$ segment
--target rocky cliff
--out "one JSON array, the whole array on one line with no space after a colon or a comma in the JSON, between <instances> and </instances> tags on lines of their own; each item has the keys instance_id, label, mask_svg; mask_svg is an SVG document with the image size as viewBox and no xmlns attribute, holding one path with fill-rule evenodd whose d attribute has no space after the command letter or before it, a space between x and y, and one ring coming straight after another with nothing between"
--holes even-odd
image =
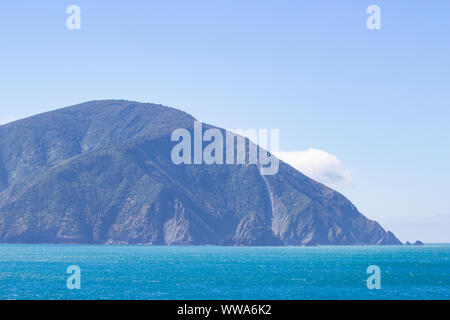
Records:
<instances>
[{"instance_id":1,"label":"rocky cliff","mask_svg":"<svg viewBox=\"0 0 450 320\"><path fill-rule=\"evenodd\" d=\"M0 127L0 243L49 243L202 245L338 245L401 244L394 234L385 231L377 222L367 219L345 197L331 189L310 179L281 161L278 175L262 176L256 165L175 165L171 160L171 150L174 144L169 138L175 128L192 129L194 118L182 111L158 105L121 101L94 101L23 119Z\"/></svg>"}]
</instances>

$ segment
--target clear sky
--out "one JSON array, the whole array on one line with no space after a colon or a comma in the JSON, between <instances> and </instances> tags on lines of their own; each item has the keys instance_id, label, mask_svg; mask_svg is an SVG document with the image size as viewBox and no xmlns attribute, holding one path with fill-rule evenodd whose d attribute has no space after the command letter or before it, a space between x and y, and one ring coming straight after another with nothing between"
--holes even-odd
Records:
<instances>
[{"instance_id":1,"label":"clear sky","mask_svg":"<svg viewBox=\"0 0 450 320\"><path fill-rule=\"evenodd\" d=\"M200 120L227 128L279 128L281 150L298 155L330 154L346 172L341 180L327 183L344 194L367 216L397 234L402 241L418 239L429 242L450 242L450 129L450 1L310 0L238 0L145 1L65 0L0 1L0 122L6 122L38 113L94 99L123 99L159 103L187 111ZM81 30L68 30L66 8L73 4L81 7ZM367 30L367 7L374 4L381 8L381 30ZM309 149L321 150L312 154Z\"/></svg>"}]
</instances>

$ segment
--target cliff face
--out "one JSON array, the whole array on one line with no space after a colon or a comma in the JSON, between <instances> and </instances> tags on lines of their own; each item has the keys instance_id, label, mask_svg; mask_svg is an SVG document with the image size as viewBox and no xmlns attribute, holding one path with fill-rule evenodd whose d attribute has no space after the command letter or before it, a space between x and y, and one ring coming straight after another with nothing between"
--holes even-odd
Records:
<instances>
[{"instance_id":1,"label":"cliff face","mask_svg":"<svg viewBox=\"0 0 450 320\"><path fill-rule=\"evenodd\" d=\"M378 223L367 219L342 195L308 178L288 165L281 162L278 174L271 176L262 176L256 165L174 165L171 160L171 150L174 144L169 138L173 130L179 128L192 129L194 118L183 112L163 106L122 101L94 101L21 120L0 127L0 242L7 243L182 244L248 245L401 244L393 234L384 230Z\"/></svg>"}]
</instances>

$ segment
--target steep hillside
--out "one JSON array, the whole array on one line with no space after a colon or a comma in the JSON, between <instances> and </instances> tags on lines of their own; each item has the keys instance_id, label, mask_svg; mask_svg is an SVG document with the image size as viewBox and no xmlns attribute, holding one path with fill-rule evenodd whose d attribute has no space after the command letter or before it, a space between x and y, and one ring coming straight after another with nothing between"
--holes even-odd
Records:
<instances>
[{"instance_id":1,"label":"steep hillside","mask_svg":"<svg viewBox=\"0 0 450 320\"><path fill-rule=\"evenodd\" d=\"M194 118L183 112L164 106L123 101L94 101L20 120L0 127L0 242L9 243L180 244L252 245L387 244L401 244L393 234L384 230L378 223L367 219L343 196L327 187L310 179L281 161L278 175L262 176L256 165L174 165L170 155L174 142L170 141L170 135L174 129L185 128L192 130Z\"/></svg>"}]
</instances>

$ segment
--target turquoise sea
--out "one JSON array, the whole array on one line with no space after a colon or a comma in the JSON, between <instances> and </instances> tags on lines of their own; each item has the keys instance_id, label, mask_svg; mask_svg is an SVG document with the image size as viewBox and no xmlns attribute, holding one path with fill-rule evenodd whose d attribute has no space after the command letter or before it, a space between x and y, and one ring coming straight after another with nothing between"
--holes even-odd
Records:
<instances>
[{"instance_id":1,"label":"turquoise sea","mask_svg":"<svg viewBox=\"0 0 450 320\"><path fill-rule=\"evenodd\" d=\"M334 246L304 247L273 247L157 246L103 246L81 245L0 245L0 299L199 299L446 299L450 299L450 245L402 246L368 246L338 247ZM366 272L369 265L378 265L381 270L381 290L369 290L365 283L369 276ZM69 290L66 285L67 277L66 270L71 264L81 268L81 289Z\"/></svg>"}]
</instances>

